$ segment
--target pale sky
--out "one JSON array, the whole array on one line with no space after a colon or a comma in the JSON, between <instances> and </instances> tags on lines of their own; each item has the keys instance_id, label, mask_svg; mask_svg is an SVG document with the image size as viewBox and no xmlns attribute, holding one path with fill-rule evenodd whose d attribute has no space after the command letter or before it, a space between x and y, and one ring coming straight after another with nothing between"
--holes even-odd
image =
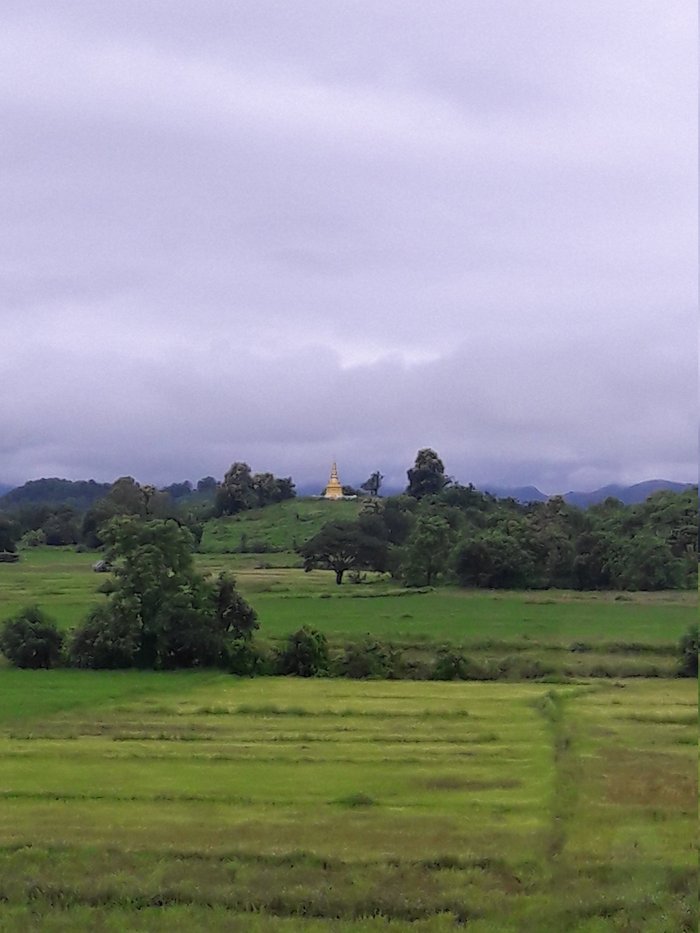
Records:
<instances>
[{"instance_id":1,"label":"pale sky","mask_svg":"<svg viewBox=\"0 0 700 933\"><path fill-rule=\"evenodd\" d=\"M126 473L159 484L211 474L220 477L233 460L322 485L334 457L346 482L362 482L375 468L400 484L419 447L435 447L452 475L466 483L535 484L548 493L660 477L688 482L697 478L696 203L696 12L690 0L335 0L0 0L0 340L5 393L0 413L0 482L17 483L42 476L111 480Z\"/></svg>"}]
</instances>

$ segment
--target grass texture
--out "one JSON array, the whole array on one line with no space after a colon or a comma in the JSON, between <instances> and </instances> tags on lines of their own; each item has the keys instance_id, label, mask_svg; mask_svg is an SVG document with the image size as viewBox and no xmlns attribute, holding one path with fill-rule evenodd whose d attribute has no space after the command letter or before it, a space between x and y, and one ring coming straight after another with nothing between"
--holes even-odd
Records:
<instances>
[{"instance_id":1,"label":"grass texture","mask_svg":"<svg viewBox=\"0 0 700 933\"><path fill-rule=\"evenodd\" d=\"M276 679L242 680L218 673L150 673L32 672L2 670L0 679L0 930L19 930L340 931L439 933L461 927L480 933L601 933L616 931L667 933L696 930L697 695L690 681L601 681L566 685L483 683L455 684Z\"/></svg>"}]
</instances>

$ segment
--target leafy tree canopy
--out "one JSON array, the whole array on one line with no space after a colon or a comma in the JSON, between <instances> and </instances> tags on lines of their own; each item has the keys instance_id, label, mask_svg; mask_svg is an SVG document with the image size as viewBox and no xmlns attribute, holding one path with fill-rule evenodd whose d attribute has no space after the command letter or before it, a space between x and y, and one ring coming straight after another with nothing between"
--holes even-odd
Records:
<instances>
[{"instance_id":1,"label":"leafy tree canopy","mask_svg":"<svg viewBox=\"0 0 700 933\"><path fill-rule=\"evenodd\" d=\"M316 568L332 570L336 575L336 583L341 585L345 571L367 569L386 570L387 542L364 531L359 522L336 521L328 523L315 535L299 548L299 552L304 559L304 566L307 571Z\"/></svg>"},{"instance_id":2,"label":"leafy tree canopy","mask_svg":"<svg viewBox=\"0 0 700 933\"><path fill-rule=\"evenodd\" d=\"M63 638L54 621L47 616L37 606L31 606L24 609L17 615L7 620L0 629L0 649L11 663L20 668L50 668L55 666L61 661Z\"/></svg>"},{"instance_id":3,"label":"leafy tree canopy","mask_svg":"<svg viewBox=\"0 0 700 933\"><path fill-rule=\"evenodd\" d=\"M195 570L192 553L193 539L188 530L173 520L142 521L135 517L118 517L105 528L106 558L114 567L114 586L105 608L95 611L75 634L71 647L72 660L81 667L121 667L136 666L159 669L223 664L229 641L249 638L257 625L255 613L236 590L234 578L223 576L214 584L208 582Z\"/></svg>"},{"instance_id":4,"label":"leafy tree canopy","mask_svg":"<svg viewBox=\"0 0 700 933\"><path fill-rule=\"evenodd\" d=\"M445 474L444 464L435 451L429 448L425 448L418 451L413 468L407 470L408 482L407 493L418 500L427 495L440 493L450 481Z\"/></svg>"},{"instance_id":5,"label":"leafy tree canopy","mask_svg":"<svg viewBox=\"0 0 700 933\"><path fill-rule=\"evenodd\" d=\"M452 531L446 519L438 515L419 515L403 550L402 573L407 582L419 585L425 584L429 586L434 583L438 575L446 571L453 538Z\"/></svg>"},{"instance_id":6,"label":"leafy tree canopy","mask_svg":"<svg viewBox=\"0 0 700 933\"><path fill-rule=\"evenodd\" d=\"M216 516L234 515L240 512L293 498L296 494L291 477L277 478L271 473L252 474L250 466L243 462L234 462L226 473L223 481L217 489L215 499L215 512Z\"/></svg>"}]
</instances>

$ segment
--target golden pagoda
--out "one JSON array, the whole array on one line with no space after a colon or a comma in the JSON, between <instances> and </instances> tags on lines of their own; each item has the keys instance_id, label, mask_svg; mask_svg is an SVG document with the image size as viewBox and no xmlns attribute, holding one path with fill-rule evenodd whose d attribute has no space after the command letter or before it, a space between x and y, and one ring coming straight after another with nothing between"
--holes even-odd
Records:
<instances>
[{"instance_id":1,"label":"golden pagoda","mask_svg":"<svg viewBox=\"0 0 700 933\"><path fill-rule=\"evenodd\" d=\"M339 479L336 463L334 461L331 468L330 478L324 492L323 497L329 499L339 499L343 498L343 493L342 486Z\"/></svg>"}]
</instances>

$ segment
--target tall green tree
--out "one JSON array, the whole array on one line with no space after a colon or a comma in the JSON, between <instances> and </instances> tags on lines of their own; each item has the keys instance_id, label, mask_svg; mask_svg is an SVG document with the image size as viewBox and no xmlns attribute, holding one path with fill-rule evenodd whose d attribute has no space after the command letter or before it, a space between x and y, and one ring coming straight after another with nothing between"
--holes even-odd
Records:
<instances>
[{"instance_id":1,"label":"tall green tree","mask_svg":"<svg viewBox=\"0 0 700 933\"><path fill-rule=\"evenodd\" d=\"M446 571L454 534L448 522L438 515L420 514L417 518L413 529L403 549L402 573L407 583L415 585L433 585L439 575Z\"/></svg>"},{"instance_id":2,"label":"tall green tree","mask_svg":"<svg viewBox=\"0 0 700 933\"><path fill-rule=\"evenodd\" d=\"M450 481L445 474L444 464L435 451L429 448L418 450L413 468L407 470L408 482L407 493L415 498L420 499L427 495L439 494Z\"/></svg>"},{"instance_id":3,"label":"tall green tree","mask_svg":"<svg viewBox=\"0 0 700 933\"><path fill-rule=\"evenodd\" d=\"M256 498L250 466L244 462L234 462L227 471L221 484L217 490L215 500L215 514L219 516L226 515L234 515L240 512L254 507L256 503Z\"/></svg>"},{"instance_id":4,"label":"tall green tree","mask_svg":"<svg viewBox=\"0 0 700 933\"><path fill-rule=\"evenodd\" d=\"M233 578L223 577L212 586L195 570L192 552L193 540L188 530L173 520L143 521L134 517L120 517L110 522L104 532L107 548L105 557L114 567L114 588L105 606L92 613L85 625L76 632L71 649L72 660L80 666L136 666L161 669L219 664L223 662L228 639L247 638L257 625L254 612L237 592Z\"/></svg>"}]
</instances>

